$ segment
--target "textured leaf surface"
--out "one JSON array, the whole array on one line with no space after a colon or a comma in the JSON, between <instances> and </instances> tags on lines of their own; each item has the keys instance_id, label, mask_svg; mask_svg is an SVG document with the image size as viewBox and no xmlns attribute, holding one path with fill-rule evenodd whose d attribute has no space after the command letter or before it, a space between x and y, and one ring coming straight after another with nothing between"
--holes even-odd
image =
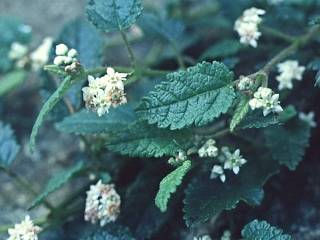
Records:
<instances>
[{"instance_id":1,"label":"textured leaf surface","mask_svg":"<svg viewBox=\"0 0 320 240\"><path fill-rule=\"evenodd\" d=\"M235 97L235 93L231 83L233 79L233 73L227 69L227 67L221 63L215 62L211 63L203 62L191 67L186 71L181 71L166 75L168 80L161 83L155 87L155 90L142 100L142 102L136 110L139 117L146 120L151 124L157 123L158 126L162 128L170 127L172 129L180 129L191 125L202 126L210 122L221 114L226 112L231 105Z\"/></svg>"},{"instance_id":2,"label":"textured leaf surface","mask_svg":"<svg viewBox=\"0 0 320 240\"><path fill-rule=\"evenodd\" d=\"M44 104L39 113L36 120L31 132L29 146L32 153L34 150L36 138L38 134L40 128L45 118L60 100L63 96L66 91L70 88L72 80L72 76L67 76L57 89L49 98Z\"/></svg>"},{"instance_id":3,"label":"textured leaf surface","mask_svg":"<svg viewBox=\"0 0 320 240\"><path fill-rule=\"evenodd\" d=\"M67 117L61 122L56 124L57 129L62 132L80 134L95 134L104 133L108 132L115 131L115 129L121 129L126 128L128 124L129 124L135 120L134 112L133 112L132 108L127 105L123 105L114 109L110 109L109 113L104 115L100 117L94 112L84 109L79 112Z\"/></svg>"},{"instance_id":4,"label":"textured leaf surface","mask_svg":"<svg viewBox=\"0 0 320 240\"><path fill-rule=\"evenodd\" d=\"M241 233L244 240L292 240L292 237L288 235L283 233L283 230L277 228L272 226L268 223L264 221L253 220L253 221L246 225L242 231Z\"/></svg>"},{"instance_id":5,"label":"textured leaf surface","mask_svg":"<svg viewBox=\"0 0 320 240\"><path fill-rule=\"evenodd\" d=\"M84 168L84 162L80 162L68 169L64 170L61 171L54 176L50 179L42 193L33 201L29 209L33 208L43 202L48 195L62 187L65 184Z\"/></svg>"},{"instance_id":6,"label":"textured leaf surface","mask_svg":"<svg viewBox=\"0 0 320 240\"><path fill-rule=\"evenodd\" d=\"M230 210L236 207L236 206L241 200L253 205L257 205L262 201L263 195L262 186L268 178L277 172L278 168L278 164L268 159L254 159L250 161L242 167L240 172L238 175L230 174L227 175L227 179L225 183L223 183L217 179L213 180L209 178L210 173L201 173L199 177L194 179L189 185L186 190L186 194L184 202L184 210L185 214L184 217L188 226L189 225L209 221L212 217L224 210Z\"/></svg>"},{"instance_id":7,"label":"textured leaf surface","mask_svg":"<svg viewBox=\"0 0 320 240\"><path fill-rule=\"evenodd\" d=\"M246 98L241 99L241 100L237 106L236 110L235 110L234 114L230 123L230 130L233 131L236 127L243 119L246 116L250 109L249 104L249 99L245 97Z\"/></svg>"},{"instance_id":8,"label":"textured leaf surface","mask_svg":"<svg viewBox=\"0 0 320 240\"><path fill-rule=\"evenodd\" d=\"M103 228L97 228L89 230L82 234L83 235L77 239L84 240L134 240L134 239L131 234L127 228L120 225L108 224L110 225L108 225L102 229Z\"/></svg>"},{"instance_id":9,"label":"textured leaf surface","mask_svg":"<svg viewBox=\"0 0 320 240\"><path fill-rule=\"evenodd\" d=\"M167 175L160 183L160 185L159 190L155 199L155 203L163 213L167 210L167 205L172 193L174 193L179 185L181 184L184 177L188 172L191 168L191 161L188 160L183 162L183 164Z\"/></svg>"},{"instance_id":10,"label":"textured leaf surface","mask_svg":"<svg viewBox=\"0 0 320 240\"><path fill-rule=\"evenodd\" d=\"M219 42L206 50L200 58L201 60L208 59L214 59L222 57L228 57L234 55L240 51L242 47L241 43L239 41L233 40L224 40L220 42Z\"/></svg>"},{"instance_id":11,"label":"textured leaf surface","mask_svg":"<svg viewBox=\"0 0 320 240\"><path fill-rule=\"evenodd\" d=\"M106 145L109 150L133 157L154 157L171 156L175 154L178 150L185 147L189 145L189 142L192 135L190 131L172 131L165 129L160 129L153 125L149 125L144 121L142 122L137 122L127 127L113 133L108 137Z\"/></svg>"},{"instance_id":12,"label":"textured leaf surface","mask_svg":"<svg viewBox=\"0 0 320 240\"><path fill-rule=\"evenodd\" d=\"M90 21L98 28L106 32L116 31L119 30L123 30L129 27L136 22L137 18L141 15L143 9L142 4L140 0L89 0L86 11L88 16L89 21Z\"/></svg>"},{"instance_id":13,"label":"textured leaf surface","mask_svg":"<svg viewBox=\"0 0 320 240\"><path fill-rule=\"evenodd\" d=\"M303 158L305 153L305 151L308 146L311 133L311 129L309 125L299 120L293 120L292 122L288 122L286 125L280 126L275 126L268 128L264 131L266 142L271 154L272 154L272 158L282 164L286 165L290 170L294 170Z\"/></svg>"},{"instance_id":14,"label":"textured leaf surface","mask_svg":"<svg viewBox=\"0 0 320 240\"><path fill-rule=\"evenodd\" d=\"M23 83L26 77L26 72L22 70L15 70L17 71L13 71L7 74L0 79L0 96L1 96L13 90L19 86Z\"/></svg>"},{"instance_id":15,"label":"textured leaf surface","mask_svg":"<svg viewBox=\"0 0 320 240\"><path fill-rule=\"evenodd\" d=\"M14 160L20 148L20 147L17 143L13 132L10 126L9 125L5 125L0 120L0 167L7 168L10 166L10 165Z\"/></svg>"},{"instance_id":16,"label":"textured leaf surface","mask_svg":"<svg viewBox=\"0 0 320 240\"><path fill-rule=\"evenodd\" d=\"M258 110L253 110L255 111L250 111L240 123L239 122L238 128L242 129L251 128L262 128L266 127L270 125L278 124L279 122L279 116L276 114L270 114L265 117L263 116L262 112Z\"/></svg>"}]
</instances>

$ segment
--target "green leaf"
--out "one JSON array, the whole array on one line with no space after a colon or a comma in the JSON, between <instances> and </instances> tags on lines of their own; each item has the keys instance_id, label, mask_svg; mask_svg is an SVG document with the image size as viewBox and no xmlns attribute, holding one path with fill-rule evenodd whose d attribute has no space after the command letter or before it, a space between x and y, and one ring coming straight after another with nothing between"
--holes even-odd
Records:
<instances>
[{"instance_id":1,"label":"green leaf","mask_svg":"<svg viewBox=\"0 0 320 240\"><path fill-rule=\"evenodd\" d=\"M303 158L305 153L305 151L308 146L311 133L311 127L306 123L302 121L296 119L289 122L285 125L279 126L275 126L265 129L264 133L268 149L269 149L273 159L278 162L287 166L290 170L294 170Z\"/></svg>"},{"instance_id":2,"label":"green leaf","mask_svg":"<svg viewBox=\"0 0 320 240\"><path fill-rule=\"evenodd\" d=\"M1 96L12 91L16 88L20 86L24 81L26 77L26 72L22 70L17 70L7 74L0 79L0 96Z\"/></svg>"},{"instance_id":3,"label":"green leaf","mask_svg":"<svg viewBox=\"0 0 320 240\"><path fill-rule=\"evenodd\" d=\"M160 129L153 125L149 125L144 121L142 122L137 122L132 124L127 127L114 132L108 136L106 145L109 150L133 157L155 157L170 156L174 155L179 149L186 150L189 145L190 140L192 136L191 131L172 131L165 129Z\"/></svg>"},{"instance_id":4,"label":"green leaf","mask_svg":"<svg viewBox=\"0 0 320 240\"><path fill-rule=\"evenodd\" d=\"M316 86L320 87L320 71L318 71L316 75L316 77L315 86Z\"/></svg>"},{"instance_id":5,"label":"green leaf","mask_svg":"<svg viewBox=\"0 0 320 240\"><path fill-rule=\"evenodd\" d=\"M115 131L115 129L121 129L126 128L128 124L129 124L135 120L134 112L133 112L132 108L127 105L123 105L116 108L110 110L108 114L100 117L94 112L84 109L79 112L67 117L61 122L56 124L57 129L62 132L80 134L95 134L104 133L108 132Z\"/></svg>"},{"instance_id":6,"label":"green leaf","mask_svg":"<svg viewBox=\"0 0 320 240\"><path fill-rule=\"evenodd\" d=\"M236 206L240 201L244 201L250 204L257 205L262 201L263 195L262 187L268 178L273 175L278 171L278 164L268 159L253 159L248 161L248 163L242 167L238 175L231 174L227 174L227 179L225 183L223 183L217 179L210 179L209 176L210 175L209 171L204 173L202 172L190 183L185 192L184 209L185 214L184 218L188 226L198 223L202 223L208 221L217 214L224 210L230 210L236 207Z\"/></svg>"},{"instance_id":7,"label":"green leaf","mask_svg":"<svg viewBox=\"0 0 320 240\"><path fill-rule=\"evenodd\" d=\"M247 224L243 229L241 233L244 240L290 240L293 238L292 237L288 235L283 233L283 230L277 228L272 226L268 223L264 221L253 220L253 221Z\"/></svg>"},{"instance_id":8,"label":"green leaf","mask_svg":"<svg viewBox=\"0 0 320 240\"><path fill-rule=\"evenodd\" d=\"M84 232L78 239L81 240L135 240L127 228L120 225L111 224L107 224L104 228L93 228Z\"/></svg>"},{"instance_id":9,"label":"green leaf","mask_svg":"<svg viewBox=\"0 0 320 240\"><path fill-rule=\"evenodd\" d=\"M49 195L60 188L74 177L75 175L83 170L85 166L83 162L78 162L77 164L68 169L64 170L61 171L51 178L48 182L45 188L41 194L34 200L29 208L30 209L31 209L42 203L46 198Z\"/></svg>"},{"instance_id":10,"label":"green leaf","mask_svg":"<svg viewBox=\"0 0 320 240\"><path fill-rule=\"evenodd\" d=\"M193 124L197 126L203 126L227 111L231 105L235 97L234 89L231 85L233 78L233 74L224 64L216 62L210 63L204 62L189 68L185 71L180 71L173 73L167 75L167 81L164 81L155 87L155 90L150 93L147 97L143 98L142 102L136 111L140 118L146 120L151 124L157 123L158 127L163 128L169 127L173 130L190 126Z\"/></svg>"},{"instance_id":11,"label":"green leaf","mask_svg":"<svg viewBox=\"0 0 320 240\"><path fill-rule=\"evenodd\" d=\"M264 128L270 125L278 124L279 122L279 116L276 114L270 114L266 116L263 116L262 111L258 110L253 110L255 111L250 111L245 117L239 124L238 127L239 129L254 128Z\"/></svg>"},{"instance_id":12,"label":"green leaf","mask_svg":"<svg viewBox=\"0 0 320 240\"><path fill-rule=\"evenodd\" d=\"M16 156L19 151L20 147L17 143L13 132L10 126L5 124L0 121L0 168L8 168L14 160Z\"/></svg>"},{"instance_id":13,"label":"green leaf","mask_svg":"<svg viewBox=\"0 0 320 240\"><path fill-rule=\"evenodd\" d=\"M86 10L88 18L96 27L103 31L108 32L117 31L121 31L128 28L135 23L137 19L141 14L143 9L142 4L140 0L89 0L87 6Z\"/></svg>"},{"instance_id":14,"label":"green leaf","mask_svg":"<svg viewBox=\"0 0 320 240\"><path fill-rule=\"evenodd\" d=\"M229 57L234 55L238 53L242 48L242 46L240 42L236 40L232 40L228 39L230 40L224 40L217 43L211 47L209 48L201 55L200 60L210 59L214 59L224 57Z\"/></svg>"},{"instance_id":15,"label":"green leaf","mask_svg":"<svg viewBox=\"0 0 320 240\"><path fill-rule=\"evenodd\" d=\"M166 176L160 183L160 185L159 190L155 199L155 203L158 208L164 213L167 209L167 205L172 193L174 193L179 185L181 185L182 181L184 177L188 172L191 168L192 164L191 161L187 160L182 163L182 165L177 168Z\"/></svg>"},{"instance_id":16,"label":"green leaf","mask_svg":"<svg viewBox=\"0 0 320 240\"><path fill-rule=\"evenodd\" d=\"M297 114L297 112L294 106L292 105L290 105L286 107L283 112L280 113L279 118L279 122L284 123L290 120L296 116Z\"/></svg>"},{"instance_id":17,"label":"green leaf","mask_svg":"<svg viewBox=\"0 0 320 240\"><path fill-rule=\"evenodd\" d=\"M46 71L55 75L58 75L63 77L67 76L67 73L60 67L56 65L47 65L42 68Z\"/></svg>"},{"instance_id":18,"label":"green leaf","mask_svg":"<svg viewBox=\"0 0 320 240\"><path fill-rule=\"evenodd\" d=\"M36 137L43 122L45 118L55 106L64 95L65 92L70 88L72 84L72 80L73 80L71 76L67 76L57 89L49 98L45 103L40 111L40 112L36 120L31 132L29 145L31 153L32 152L33 152L35 147L35 143Z\"/></svg>"},{"instance_id":19,"label":"green leaf","mask_svg":"<svg viewBox=\"0 0 320 240\"><path fill-rule=\"evenodd\" d=\"M249 101L250 99L246 97L245 97L243 98L242 98L237 106L237 107L233 115L232 119L230 123L230 129L232 133L236 127L242 120L247 114L248 113L250 109L249 105Z\"/></svg>"}]
</instances>

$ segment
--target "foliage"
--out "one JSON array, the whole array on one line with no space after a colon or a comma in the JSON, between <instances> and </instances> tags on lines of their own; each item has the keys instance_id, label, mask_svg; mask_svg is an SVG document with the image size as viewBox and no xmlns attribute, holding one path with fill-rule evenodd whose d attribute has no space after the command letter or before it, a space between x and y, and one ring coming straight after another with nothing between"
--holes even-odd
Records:
<instances>
[{"instance_id":1,"label":"foliage","mask_svg":"<svg viewBox=\"0 0 320 240\"><path fill-rule=\"evenodd\" d=\"M19 151L20 147L17 143L14 135L13 131L9 125L6 125L2 122L0 122L0 168L8 168L12 163L15 159L16 156Z\"/></svg>"}]
</instances>

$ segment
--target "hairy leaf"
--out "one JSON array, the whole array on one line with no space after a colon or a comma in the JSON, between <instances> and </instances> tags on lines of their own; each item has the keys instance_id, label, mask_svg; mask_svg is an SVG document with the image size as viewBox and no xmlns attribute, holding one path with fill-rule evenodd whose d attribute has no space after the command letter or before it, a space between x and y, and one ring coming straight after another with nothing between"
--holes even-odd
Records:
<instances>
[{"instance_id":1,"label":"hairy leaf","mask_svg":"<svg viewBox=\"0 0 320 240\"><path fill-rule=\"evenodd\" d=\"M224 40L222 41L217 43L205 51L200 58L201 60L208 59L214 59L222 57L228 57L234 55L240 51L242 47L241 43L239 41L235 40Z\"/></svg>"},{"instance_id":2,"label":"hairy leaf","mask_svg":"<svg viewBox=\"0 0 320 240\"><path fill-rule=\"evenodd\" d=\"M266 116L263 116L262 112L259 110L253 110L255 111L250 111L240 123L239 123L238 127L239 129L254 128L264 128L270 125L278 124L279 122L279 116L276 114L270 114Z\"/></svg>"},{"instance_id":3,"label":"hairy leaf","mask_svg":"<svg viewBox=\"0 0 320 240\"><path fill-rule=\"evenodd\" d=\"M115 129L120 129L126 128L128 124L129 124L135 120L134 112L133 112L132 108L127 105L123 105L116 108L110 110L108 114L100 117L94 112L84 109L79 112L67 117L61 122L56 124L57 129L62 132L80 134L95 134L104 133L108 132L115 131Z\"/></svg>"},{"instance_id":4,"label":"hairy leaf","mask_svg":"<svg viewBox=\"0 0 320 240\"><path fill-rule=\"evenodd\" d=\"M70 180L78 173L83 170L84 166L85 166L83 162L80 162L68 169L64 170L61 171L50 179L42 193L34 200L29 208L30 209L31 209L42 203L46 198L48 195L62 187L65 184Z\"/></svg>"},{"instance_id":5,"label":"hairy leaf","mask_svg":"<svg viewBox=\"0 0 320 240\"><path fill-rule=\"evenodd\" d=\"M231 83L233 79L233 73L227 69L227 67L221 63L216 62L210 63L204 62L189 68L185 71L180 71L167 75L167 81L164 81L155 87L155 90L142 100L142 102L136 110L141 119L147 120L151 124L157 123L158 127L165 128L169 126L171 130L184 128L193 124L197 126L203 126L227 111L231 105L235 97L235 93Z\"/></svg>"},{"instance_id":6,"label":"hairy leaf","mask_svg":"<svg viewBox=\"0 0 320 240\"><path fill-rule=\"evenodd\" d=\"M249 104L249 99L246 97L245 97L241 99L241 100L237 106L237 107L234 113L230 123L230 130L233 131L236 127L242 120L247 114L248 113L250 109Z\"/></svg>"},{"instance_id":7,"label":"hairy leaf","mask_svg":"<svg viewBox=\"0 0 320 240\"><path fill-rule=\"evenodd\" d=\"M172 131L165 129L160 129L153 125L149 125L145 121L137 122L132 124L127 127L113 133L108 137L106 145L109 150L133 157L154 157L171 156L175 154L179 149L188 150L183 148L189 145L190 140L192 136L190 131Z\"/></svg>"},{"instance_id":8,"label":"hairy leaf","mask_svg":"<svg viewBox=\"0 0 320 240\"><path fill-rule=\"evenodd\" d=\"M267 145L269 149L273 159L277 161L282 164L286 165L290 170L294 170L303 158L305 153L305 151L308 146L311 133L311 129L308 124L299 120L295 119L285 125L281 126L275 126L265 129L264 133Z\"/></svg>"},{"instance_id":9,"label":"hairy leaf","mask_svg":"<svg viewBox=\"0 0 320 240\"><path fill-rule=\"evenodd\" d=\"M5 125L0 120L0 168L8 168L14 160L20 148L20 147L17 143L13 132L10 126L9 125Z\"/></svg>"},{"instance_id":10,"label":"hairy leaf","mask_svg":"<svg viewBox=\"0 0 320 240\"><path fill-rule=\"evenodd\" d=\"M227 174L227 179L225 183L223 183L217 179L209 179L210 172L202 173L190 183L186 190L186 196L184 201L185 207L184 205L185 219L188 226L198 223L202 223L208 221L217 214L224 210L230 210L236 207L236 206L241 200L253 205L257 205L262 201L263 195L262 187L268 178L277 172L278 168L278 164L268 159L253 159L248 161L248 163L242 167L238 175L231 174Z\"/></svg>"},{"instance_id":11,"label":"hairy leaf","mask_svg":"<svg viewBox=\"0 0 320 240\"><path fill-rule=\"evenodd\" d=\"M34 151L36 138L38 134L40 128L45 118L60 100L63 96L65 92L69 89L72 84L72 78L71 76L67 76L57 89L49 98L45 103L39 113L36 120L31 132L29 146L32 153Z\"/></svg>"},{"instance_id":12,"label":"hairy leaf","mask_svg":"<svg viewBox=\"0 0 320 240\"><path fill-rule=\"evenodd\" d=\"M87 6L86 12L89 20L98 28L106 32L110 32L114 31L123 30L129 27L136 22L137 18L141 15L143 9L142 4L140 0L89 0Z\"/></svg>"},{"instance_id":13,"label":"hairy leaf","mask_svg":"<svg viewBox=\"0 0 320 240\"><path fill-rule=\"evenodd\" d=\"M268 223L264 221L253 220L253 221L247 224L243 229L241 233L244 240L290 240L293 238L292 237L288 235L283 233L283 230L277 228L272 226Z\"/></svg>"},{"instance_id":14,"label":"hairy leaf","mask_svg":"<svg viewBox=\"0 0 320 240\"><path fill-rule=\"evenodd\" d=\"M26 77L26 72L23 70L15 70L17 71L13 71L7 74L0 79L0 96L4 95L4 94L8 93L16 88L21 85L24 81Z\"/></svg>"},{"instance_id":15,"label":"hairy leaf","mask_svg":"<svg viewBox=\"0 0 320 240\"><path fill-rule=\"evenodd\" d=\"M159 190L155 199L155 203L163 213L167 210L167 205L172 193L174 193L179 185L181 184L184 177L188 172L191 168L192 164L191 161L187 160L182 163L182 165L177 168L166 176L160 183L160 185Z\"/></svg>"}]
</instances>

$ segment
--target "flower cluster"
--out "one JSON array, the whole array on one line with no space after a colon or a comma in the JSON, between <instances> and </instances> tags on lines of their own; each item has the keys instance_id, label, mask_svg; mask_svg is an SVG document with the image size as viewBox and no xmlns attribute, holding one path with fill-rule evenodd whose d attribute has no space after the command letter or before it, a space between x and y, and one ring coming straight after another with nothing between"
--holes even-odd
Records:
<instances>
[{"instance_id":1,"label":"flower cluster","mask_svg":"<svg viewBox=\"0 0 320 240\"><path fill-rule=\"evenodd\" d=\"M225 230L222 236L221 235L221 240L231 240L231 232L229 230Z\"/></svg>"},{"instance_id":2,"label":"flower cluster","mask_svg":"<svg viewBox=\"0 0 320 240\"><path fill-rule=\"evenodd\" d=\"M73 72L77 70L79 65L79 62L77 58L78 53L77 52L75 49L70 49L64 44L60 44L56 46L55 52L56 56L54 59L54 64L58 66L62 66L64 67L66 72Z\"/></svg>"},{"instance_id":3,"label":"flower cluster","mask_svg":"<svg viewBox=\"0 0 320 240\"><path fill-rule=\"evenodd\" d=\"M12 228L8 229L9 238L6 240L38 240L38 236L37 235L41 230L41 228L35 225L34 224L31 220L29 216L26 216L24 220L20 223L19 224L15 224L14 228Z\"/></svg>"},{"instance_id":4,"label":"flower cluster","mask_svg":"<svg viewBox=\"0 0 320 240\"><path fill-rule=\"evenodd\" d=\"M278 88L279 90L286 89L292 89L293 85L292 82L294 79L298 80L302 80L302 76L304 71L305 71L305 67L303 66L299 66L299 65L298 61L292 60L287 60L287 61L280 63L277 65L279 73L280 73L276 78L276 79L279 83Z\"/></svg>"},{"instance_id":5,"label":"flower cluster","mask_svg":"<svg viewBox=\"0 0 320 240\"><path fill-rule=\"evenodd\" d=\"M116 107L127 102L125 95L124 89L124 85L123 81L125 81L128 74L116 72L114 69L109 67L107 70L107 74L102 77L98 78L94 78L93 76L88 76L88 80L89 84L87 87L82 88L83 94L83 98L85 102L87 108L95 112L97 112L98 116L101 116L108 112L110 107Z\"/></svg>"},{"instance_id":6,"label":"flower cluster","mask_svg":"<svg viewBox=\"0 0 320 240\"><path fill-rule=\"evenodd\" d=\"M249 102L249 104L252 110L259 109L263 109L263 115L266 116L271 112L278 113L283 111L282 107L280 106L279 95L280 94L274 94L272 90L270 88L260 87L259 88L254 94L254 98L252 98Z\"/></svg>"},{"instance_id":7,"label":"flower cluster","mask_svg":"<svg viewBox=\"0 0 320 240\"><path fill-rule=\"evenodd\" d=\"M187 160L187 156L185 152L186 151L180 150L178 150L176 156L169 158L168 163L174 166L178 166L179 165L186 160Z\"/></svg>"},{"instance_id":8,"label":"flower cluster","mask_svg":"<svg viewBox=\"0 0 320 240\"><path fill-rule=\"evenodd\" d=\"M120 204L121 202L120 197L114 188L114 184L104 184L100 181L95 185L91 185L90 189L87 193L86 205L85 210L85 215L84 217L85 221L89 221L94 224L100 220L100 226L103 226L110 222L114 222L117 218L120 212Z\"/></svg>"},{"instance_id":9,"label":"flower cluster","mask_svg":"<svg viewBox=\"0 0 320 240\"><path fill-rule=\"evenodd\" d=\"M226 169L233 170L234 174L238 174L240 170L240 167L245 164L248 161L241 156L239 148L237 149L233 152L232 153L228 147L221 147L221 152L218 158L220 162L224 166L220 165L214 165L211 172L210 178L212 179L217 178L219 177L222 182L225 182L226 178L224 171Z\"/></svg>"},{"instance_id":10,"label":"flower cluster","mask_svg":"<svg viewBox=\"0 0 320 240\"><path fill-rule=\"evenodd\" d=\"M193 240L212 240L212 238L208 235L201 235L203 236L195 237L194 236Z\"/></svg>"},{"instance_id":11,"label":"flower cluster","mask_svg":"<svg viewBox=\"0 0 320 240\"><path fill-rule=\"evenodd\" d=\"M250 78L246 76L240 76L240 78L239 82L237 86L240 91L246 91L251 89L249 88L251 88L253 84L253 80Z\"/></svg>"},{"instance_id":12,"label":"flower cluster","mask_svg":"<svg viewBox=\"0 0 320 240\"><path fill-rule=\"evenodd\" d=\"M199 157L214 157L218 156L218 148L216 146L216 141L213 139L208 139L204 145L198 150L198 153Z\"/></svg>"},{"instance_id":13,"label":"flower cluster","mask_svg":"<svg viewBox=\"0 0 320 240\"><path fill-rule=\"evenodd\" d=\"M243 44L250 45L253 47L257 47L257 42L261 34L258 29L258 25L261 23L262 19L260 16L265 14L265 11L261 9L258 9L254 7L251 8L244 11L242 16L236 20L234 27L234 30L239 34L240 38L240 42Z\"/></svg>"},{"instance_id":14,"label":"flower cluster","mask_svg":"<svg viewBox=\"0 0 320 240\"><path fill-rule=\"evenodd\" d=\"M315 126L316 128L317 124L315 120L314 119L315 115L314 112L310 112L307 114L306 114L302 112L300 112L299 115L299 119L302 121L306 122L309 126L314 128Z\"/></svg>"}]
</instances>

